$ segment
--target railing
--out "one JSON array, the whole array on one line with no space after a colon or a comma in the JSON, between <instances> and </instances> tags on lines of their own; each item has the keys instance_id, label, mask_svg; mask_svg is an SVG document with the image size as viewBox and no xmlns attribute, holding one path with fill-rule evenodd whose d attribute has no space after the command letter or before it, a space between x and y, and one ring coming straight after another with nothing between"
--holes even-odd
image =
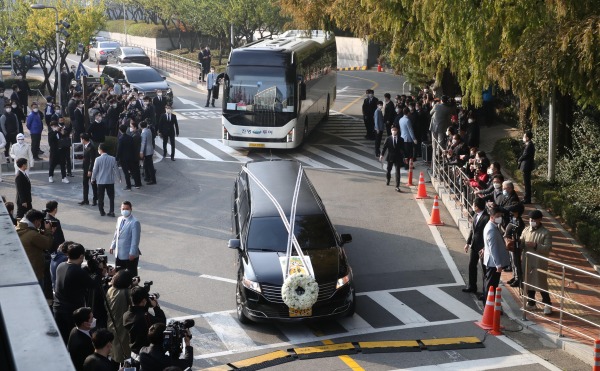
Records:
<instances>
[{"instance_id":1,"label":"railing","mask_svg":"<svg viewBox=\"0 0 600 371\"><path fill-rule=\"evenodd\" d=\"M432 178L435 178L441 188L453 195L456 209L461 209L459 221L471 221L474 214L473 208L473 204L476 197L475 190L469 183L469 178L462 167L450 163L442 148L436 138L432 139ZM472 224L468 223L469 228Z\"/></svg>"},{"instance_id":2,"label":"railing","mask_svg":"<svg viewBox=\"0 0 600 371\"><path fill-rule=\"evenodd\" d=\"M558 326L558 335L563 337L563 328L593 341L594 340L600 338L600 309L595 308L577 301L569 297L566 291L573 285L578 291L580 287L587 290L595 294L589 295L593 298L598 298L600 295L600 275L583 270L557 261L532 252L526 252L524 261L525 263L522 299L523 320L527 320L527 314L541 318ZM552 273L549 268L546 270L536 268L536 272L540 272L548 277L559 279L561 283L560 294L549 290L545 290L528 283L528 276L533 272L528 272L528 263L529 259L541 259L559 270L560 274ZM526 305L527 301L533 301L537 304L546 305L542 302L528 297L527 292L527 288L540 292L546 292L552 297L560 299L560 306L551 305L552 310L559 311L559 316L558 322L527 309ZM599 331L592 335L587 334L575 328L577 324L594 327ZM581 282L585 277L595 282L595 284ZM574 312L581 311L586 314L587 318ZM570 319L574 322L571 326L564 323ZM570 310L565 306L575 306L576 310ZM577 277L577 280L568 277L569 276Z\"/></svg>"},{"instance_id":3,"label":"railing","mask_svg":"<svg viewBox=\"0 0 600 371\"><path fill-rule=\"evenodd\" d=\"M168 73L192 81L197 81L201 73L202 67L201 63L175 54L140 45L129 43L125 43L120 40L112 40L120 42L124 46L135 46L143 49L150 59L151 66Z\"/></svg>"}]
</instances>

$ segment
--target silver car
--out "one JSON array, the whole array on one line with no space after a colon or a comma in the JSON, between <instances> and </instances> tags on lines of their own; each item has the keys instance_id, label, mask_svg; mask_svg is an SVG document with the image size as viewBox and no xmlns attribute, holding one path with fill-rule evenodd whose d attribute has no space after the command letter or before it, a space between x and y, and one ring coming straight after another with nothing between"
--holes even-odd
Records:
<instances>
[{"instance_id":1,"label":"silver car","mask_svg":"<svg viewBox=\"0 0 600 371\"><path fill-rule=\"evenodd\" d=\"M96 62L101 65L102 63L106 64L107 60L108 54L120 46L119 42L113 41L94 41L91 46L89 50L89 58L90 62Z\"/></svg>"}]
</instances>

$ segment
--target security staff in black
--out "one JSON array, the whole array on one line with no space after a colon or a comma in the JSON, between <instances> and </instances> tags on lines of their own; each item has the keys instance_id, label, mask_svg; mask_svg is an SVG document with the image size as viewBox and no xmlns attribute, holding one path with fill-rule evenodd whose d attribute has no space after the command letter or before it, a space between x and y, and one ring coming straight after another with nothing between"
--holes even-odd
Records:
<instances>
[{"instance_id":1,"label":"security staff in black","mask_svg":"<svg viewBox=\"0 0 600 371\"><path fill-rule=\"evenodd\" d=\"M19 122L16 114L12 112L12 108L10 104L6 104L4 108L4 113L0 117L0 128L5 137L6 142L5 151L5 158L9 159L9 150L11 145L17 143L16 137L19 132Z\"/></svg>"},{"instance_id":2,"label":"security staff in black","mask_svg":"<svg viewBox=\"0 0 600 371\"><path fill-rule=\"evenodd\" d=\"M179 136L179 128L176 114L172 113L172 108L169 103L166 107L166 112L161 115L159 121L158 128L159 134L162 138L163 142L163 157L167 157L167 143L170 142L171 146L171 160L175 162L175 136Z\"/></svg>"},{"instance_id":3,"label":"security staff in black","mask_svg":"<svg viewBox=\"0 0 600 371\"><path fill-rule=\"evenodd\" d=\"M468 270L468 286L461 290L464 292L469 293L477 293L477 277L478 263L480 263L483 272L485 272L485 268L481 259L479 253L484 246L484 229L489 220L489 216L487 212L484 198L477 197L474 201L474 207L475 215L474 215L470 233L464 248L466 254L470 250Z\"/></svg>"}]
</instances>

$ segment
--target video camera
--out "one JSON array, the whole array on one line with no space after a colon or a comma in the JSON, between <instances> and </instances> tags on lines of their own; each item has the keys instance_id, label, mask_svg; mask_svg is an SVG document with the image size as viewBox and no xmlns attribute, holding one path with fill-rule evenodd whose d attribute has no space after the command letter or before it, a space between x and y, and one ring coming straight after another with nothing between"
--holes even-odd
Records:
<instances>
[{"instance_id":1,"label":"video camera","mask_svg":"<svg viewBox=\"0 0 600 371\"><path fill-rule=\"evenodd\" d=\"M166 327L164 333L164 337L163 346L164 350L169 352L170 356L175 359L179 358L181 354L183 349L182 342L187 333L191 340L192 336L188 329L195 326L195 321L191 319L187 319L182 322L180 321L171 321Z\"/></svg>"},{"instance_id":2,"label":"video camera","mask_svg":"<svg viewBox=\"0 0 600 371\"><path fill-rule=\"evenodd\" d=\"M89 272L92 274L98 273L99 264L103 264L106 268L108 261L108 257L105 252L106 249L100 248L93 250L85 250L84 258L85 258Z\"/></svg>"},{"instance_id":3,"label":"video camera","mask_svg":"<svg viewBox=\"0 0 600 371\"><path fill-rule=\"evenodd\" d=\"M150 299L154 300L158 300L160 298L160 294L157 292L151 293L150 291L153 284L153 281L144 281L143 286L142 286L144 289L148 294ZM137 277L134 277L134 280L137 279L138 284L140 279L138 275Z\"/></svg>"}]
</instances>

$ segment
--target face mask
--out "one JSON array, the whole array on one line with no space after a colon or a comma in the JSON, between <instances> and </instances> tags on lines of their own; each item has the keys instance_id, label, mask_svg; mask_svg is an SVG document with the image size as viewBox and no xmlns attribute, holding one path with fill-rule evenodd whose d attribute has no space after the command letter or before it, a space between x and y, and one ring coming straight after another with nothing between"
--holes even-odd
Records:
<instances>
[{"instance_id":1,"label":"face mask","mask_svg":"<svg viewBox=\"0 0 600 371\"><path fill-rule=\"evenodd\" d=\"M20 143L23 143L24 141L24 139L18 139L19 144Z\"/></svg>"},{"instance_id":2,"label":"face mask","mask_svg":"<svg viewBox=\"0 0 600 371\"><path fill-rule=\"evenodd\" d=\"M493 170L492 169L488 169L487 172L488 176L489 175L493 174Z\"/></svg>"},{"instance_id":3,"label":"face mask","mask_svg":"<svg viewBox=\"0 0 600 371\"><path fill-rule=\"evenodd\" d=\"M167 114L168 113L171 113L173 111L170 109L166 109Z\"/></svg>"},{"instance_id":4,"label":"face mask","mask_svg":"<svg viewBox=\"0 0 600 371\"><path fill-rule=\"evenodd\" d=\"M370 98L373 98L373 94L368 94L369 99Z\"/></svg>"},{"instance_id":5,"label":"face mask","mask_svg":"<svg viewBox=\"0 0 600 371\"><path fill-rule=\"evenodd\" d=\"M392 136L395 136L393 137L397 136L397 131L392 131L391 134L392 132Z\"/></svg>"},{"instance_id":6,"label":"face mask","mask_svg":"<svg viewBox=\"0 0 600 371\"><path fill-rule=\"evenodd\" d=\"M34 113L35 111L37 113L39 111L38 108L34 108L32 109Z\"/></svg>"},{"instance_id":7,"label":"face mask","mask_svg":"<svg viewBox=\"0 0 600 371\"><path fill-rule=\"evenodd\" d=\"M452 134L450 132L446 132L446 136L450 136Z\"/></svg>"},{"instance_id":8,"label":"face mask","mask_svg":"<svg viewBox=\"0 0 600 371\"><path fill-rule=\"evenodd\" d=\"M18 105L14 104L13 103L12 108L17 108L17 106Z\"/></svg>"},{"instance_id":9,"label":"face mask","mask_svg":"<svg viewBox=\"0 0 600 371\"><path fill-rule=\"evenodd\" d=\"M121 210L121 214L122 216L127 218L128 217L130 216L131 212L130 210Z\"/></svg>"},{"instance_id":10,"label":"face mask","mask_svg":"<svg viewBox=\"0 0 600 371\"><path fill-rule=\"evenodd\" d=\"M11 112L11 108L7 108L4 110L8 113L10 113Z\"/></svg>"},{"instance_id":11,"label":"face mask","mask_svg":"<svg viewBox=\"0 0 600 371\"><path fill-rule=\"evenodd\" d=\"M111 104L112 108L116 108L117 106L117 104L112 104L112 106Z\"/></svg>"},{"instance_id":12,"label":"face mask","mask_svg":"<svg viewBox=\"0 0 600 371\"><path fill-rule=\"evenodd\" d=\"M533 229L537 228L537 225L538 223L534 221L530 221L530 227Z\"/></svg>"},{"instance_id":13,"label":"face mask","mask_svg":"<svg viewBox=\"0 0 600 371\"><path fill-rule=\"evenodd\" d=\"M161 93L157 93L157 96L161 97L163 94Z\"/></svg>"},{"instance_id":14,"label":"face mask","mask_svg":"<svg viewBox=\"0 0 600 371\"><path fill-rule=\"evenodd\" d=\"M93 319L90 325L92 327L90 328L95 328L96 326L97 321L96 318L93 318Z\"/></svg>"},{"instance_id":15,"label":"face mask","mask_svg":"<svg viewBox=\"0 0 600 371\"><path fill-rule=\"evenodd\" d=\"M494 223L498 225L502 223L503 219L502 217L497 217L495 218L494 219Z\"/></svg>"},{"instance_id":16,"label":"face mask","mask_svg":"<svg viewBox=\"0 0 600 371\"><path fill-rule=\"evenodd\" d=\"M455 139L453 139L452 142L452 144L456 144L458 141Z\"/></svg>"},{"instance_id":17,"label":"face mask","mask_svg":"<svg viewBox=\"0 0 600 371\"><path fill-rule=\"evenodd\" d=\"M468 119L468 123L472 123L475 121L472 119Z\"/></svg>"},{"instance_id":18,"label":"face mask","mask_svg":"<svg viewBox=\"0 0 600 371\"><path fill-rule=\"evenodd\" d=\"M130 127L130 131L135 131L135 128L134 127Z\"/></svg>"},{"instance_id":19,"label":"face mask","mask_svg":"<svg viewBox=\"0 0 600 371\"><path fill-rule=\"evenodd\" d=\"M398 108L394 111L396 111L396 113L400 113L400 109Z\"/></svg>"},{"instance_id":20,"label":"face mask","mask_svg":"<svg viewBox=\"0 0 600 371\"><path fill-rule=\"evenodd\" d=\"M378 110L382 110L383 107L382 106L378 106L377 108Z\"/></svg>"},{"instance_id":21,"label":"face mask","mask_svg":"<svg viewBox=\"0 0 600 371\"><path fill-rule=\"evenodd\" d=\"M212 70L209 72L213 73L216 71Z\"/></svg>"},{"instance_id":22,"label":"face mask","mask_svg":"<svg viewBox=\"0 0 600 371\"><path fill-rule=\"evenodd\" d=\"M145 102L143 104L144 107L148 107L149 104Z\"/></svg>"},{"instance_id":23,"label":"face mask","mask_svg":"<svg viewBox=\"0 0 600 371\"><path fill-rule=\"evenodd\" d=\"M496 189L500 189L502 186L502 184L500 183L493 183L494 188Z\"/></svg>"},{"instance_id":24,"label":"face mask","mask_svg":"<svg viewBox=\"0 0 600 371\"><path fill-rule=\"evenodd\" d=\"M509 194L507 190L503 190L502 192L505 197L508 197Z\"/></svg>"}]
</instances>

